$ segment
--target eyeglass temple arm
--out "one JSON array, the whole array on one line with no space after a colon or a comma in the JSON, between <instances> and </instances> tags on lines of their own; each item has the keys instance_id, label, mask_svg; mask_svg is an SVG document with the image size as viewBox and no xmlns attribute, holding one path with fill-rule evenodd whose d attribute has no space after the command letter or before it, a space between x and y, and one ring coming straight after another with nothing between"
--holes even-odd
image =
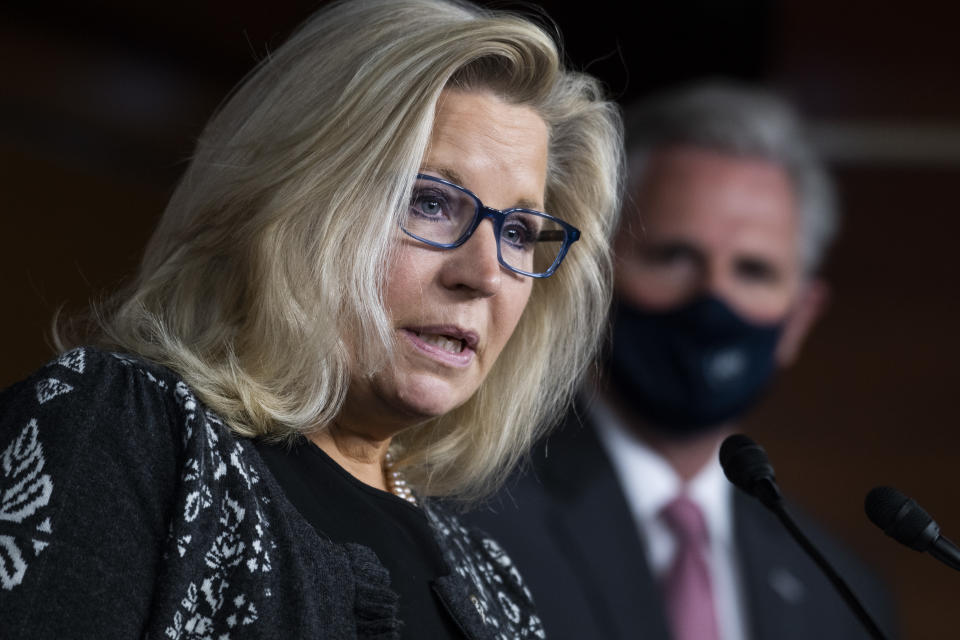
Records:
<instances>
[{"instance_id":1,"label":"eyeglass temple arm","mask_svg":"<svg viewBox=\"0 0 960 640\"><path fill-rule=\"evenodd\" d=\"M563 241L565 237L565 232L562 230L548 230L544 231L540 231L537 236L536 240L539 242L548 242L552 241L554 242Z\"/></svg>"}]
</instances>

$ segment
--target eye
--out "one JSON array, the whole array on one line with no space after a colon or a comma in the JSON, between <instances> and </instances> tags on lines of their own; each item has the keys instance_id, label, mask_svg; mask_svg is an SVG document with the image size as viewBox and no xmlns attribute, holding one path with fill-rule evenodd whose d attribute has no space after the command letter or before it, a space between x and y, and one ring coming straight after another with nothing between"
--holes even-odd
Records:
<instances>
[{"instance_id":1,"label":"eye","mask_svg":"<svg viewBox=\"0 0 960 640\"><path fill-rule=\"evenodd\" d=\"M741 258L736 265L736 272L740 279L746 281L759 284L766 283L776 283L780 278L779 271L776 266L765 260L753 258Z\"/></svg>"},{"instance_id":2,"label":"eye","mask_svg":"<svg viewBox=\"0 0 960 640\"><path fill-rule=\"evenodd\" d=\"M433 189L416 189L412 195L410 205L410 214L421 218L432 219L438 219L449 217L449 205L447 199L441 191Z\"/></svg>"},{"instance_id":3,"label":"eye","mask_svg":"<svg viewBox=\"0 0 960 640\"><path fill-rule=\"evenodd\" d=\"M510 216L504 222L501 232L501 240L516 248L527 250L532 249L537 236L536 227L532 225L529 221L518 216Z\"/></svg>"},{"instance_id":4,"label":"eye","mask_svg":"<svg viewBox=\"0 0 960 640\"><path fill-rule=\"evenodd\" d=\"M647 263L657 266L666 267L678 267L682 265L696 264L700 261L700 257L698 253L694 248L682 243L668 243L657 245L647 246L642 249L642 256Z\"/></svg>"}]
</instances>

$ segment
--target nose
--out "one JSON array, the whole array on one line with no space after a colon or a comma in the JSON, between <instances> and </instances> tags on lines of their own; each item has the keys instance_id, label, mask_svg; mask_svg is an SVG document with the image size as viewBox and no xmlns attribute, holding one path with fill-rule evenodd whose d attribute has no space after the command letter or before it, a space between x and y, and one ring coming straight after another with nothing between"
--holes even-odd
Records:
<instances>
[{"instance_id":1,"label":"nose","mask_svg":"<svg viewBox=\"0 0 960 640\"><path fill-rule=\"evenodd\" d=\"M724 272L723 265L716 260L711 260L705 262L701 275L697 295L711 295L722 298L726 297L729 293L730 284L729 278Z\"/></svg>"},{"instance_id":2,"label":"nose","mask_svg":"<svg viewBox=\"0 0 960 640\"><path fill-rule=\"evenodd\" d=\"M745 289L743 283L738 281L733 265L720 259L705 261L696 296L708 295L721 300L735 308L740 308L744 302L749 305L750 301L756 297L757 292Z\"/></svg>"},{"instance_id":3,"label":"nose","mask_svg":"<svg viewBox=\"0 0 960 640\"><path fill-rule=\"evenodd\" d=\"M449 288L467 290L478 297L489 297L494 295L500 290L502 271L498 259L497 244L492 221L488 219L483 221L467 241L459 247L446 253L446 259L441 277L444 285Z\"/></svg>"}]
</instances>

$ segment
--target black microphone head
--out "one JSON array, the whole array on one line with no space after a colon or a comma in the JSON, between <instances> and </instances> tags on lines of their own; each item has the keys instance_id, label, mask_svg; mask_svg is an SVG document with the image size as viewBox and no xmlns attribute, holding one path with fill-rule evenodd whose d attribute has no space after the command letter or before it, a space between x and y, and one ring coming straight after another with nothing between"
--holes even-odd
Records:
<instances>
[{"instance_id":1,"label":"black microphone head","mask_svg":"<svg viewBox=\"0 0 960 640\"><path fill-rule=\"evenodd\" d=\"M880 486L870 490L865 499L865 509L867 517L888 535L902 544L918 551L927 551L939 537L939 527L928 513L915 502L893 487Z\"/></svg>"},{"instance_id":2,"label":"black microphone head","mask_svg":"<svg viewBox=\"0 0 960 640\"><path fill-rule=\"evenodd\" d=\"M777 502L781 499L775 480L775 473L764 449L747 436L742 434L735 434L726 438L721 445L719 453L720 464L728 480L736 486L750 495L755 496L770 507L770 501Z\"/></svg>"}]
</instances>

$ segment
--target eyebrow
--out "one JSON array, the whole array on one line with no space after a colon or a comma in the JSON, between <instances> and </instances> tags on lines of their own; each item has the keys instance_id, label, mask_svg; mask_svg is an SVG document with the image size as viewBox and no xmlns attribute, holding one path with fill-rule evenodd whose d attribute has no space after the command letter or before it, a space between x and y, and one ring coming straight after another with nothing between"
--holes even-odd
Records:
<instances>
[{"instance_id":1,"label":"eyebrow","mask_svg":"<svg viewBox=\"0 0 960 640\"><path fill-rule=\"evenodd\" d=\"M680 239L652 240L644 238L641 243L636 244L642 254L653 254L658 256L666 253L678 251L683 251L692 255L699 261L706 261L708 253L695 243L685 239Z\"/></svg>"},{"instance_id":2,"label":"eyebrow","mask_svg":"<svg viewBox=\"0 0 960 640\"><path fill-rule=\"evenodd\" d=\"M454 170L449 168L429 165L425 165L420 168L421 173L425 172L436 173L446 180L460 186L466 188L465 181L461 175ZM505 209L517 208L526 209L530 209L542 212L541 205L536 201L523 198L515 203L513 207L506 207Z\"/></svg>"},{"instance_id":3,"label":"eyebrow","mask_svg":"<svg viewBox=\"0 0 960 640\"><path fill-rule=\"evenodd\" d=\"M662 254L666 252L680 250L688 252L699 261L706 262L709 258L709 252L699 245L686 239L670 239L657 241L646 241L643 246L643 253L657 253ZM775 275L779 275L784 271L784 267L778 262L767 255L748 250L737 252L733 260L735 267L761 267L768 270Z\"/></svg>"},{"instance_id":4,"label":"eyebrow","mask_svg":"<svg viewBox=\"0 0 960 640\"><path fill-rule=\"evenodd\" d=\"M429 172L438 174L445 179L458 185L462 186L464 181L461 175L451 169L443 167L438 167L430 165L426 165L420 168L420 173Z\"/></svg>"}]
</instances>

